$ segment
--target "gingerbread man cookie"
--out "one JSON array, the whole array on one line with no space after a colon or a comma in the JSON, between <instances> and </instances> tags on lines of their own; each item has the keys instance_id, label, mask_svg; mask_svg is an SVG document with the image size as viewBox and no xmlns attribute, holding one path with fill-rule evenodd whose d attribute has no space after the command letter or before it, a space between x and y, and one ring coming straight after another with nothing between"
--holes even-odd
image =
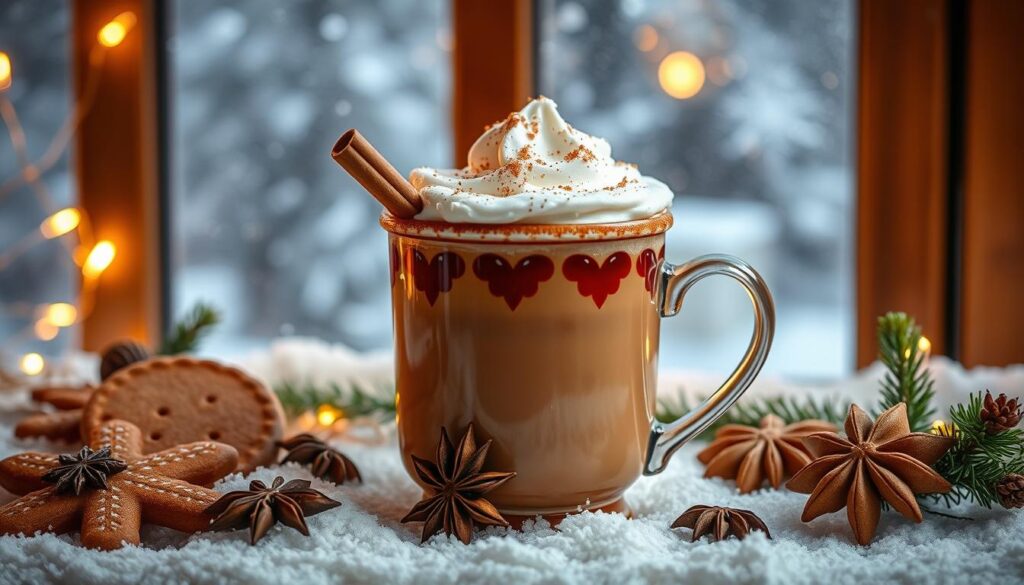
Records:
<instances>
[{"instance_id":1,"label":"gingerbread man cookie","mask_svg":"<svg viewBox=\"0 0 1024 585\"><path fill-rule=\"evenodd\" d=\"M261 383L239 370L213 361L182 357L161 357L133 364L111 376L96 390L83 411L82 428L85 434L110 419L127 420L144 430L142 452L149 453L183 443L204 440L215 440L235 447L239 454L239 471L250 471L261 465L273 463L277 452L276 442L281 439L285 423L283 412L276 396Z\"/></svg>"},{"instance_id":2,"label":"gingerbread man cookie","mask_svg":"<svg viewBox=\"0 0 1024 585\"><path fill-rule=\"evenodd\" d=\"M159 525L186 532L197 532L209 526L210 517L203 511L222 495L205 487L233 471L237 464L237 452L231 446L209 441L181 445L149 455L142 455L143 436L138 427L125 421L113 420L101 424L91 431L89 445L76 456L35 453L24 453L0 461L0 486L22 497L0 507L0 534L33 534L40 531L64 533L80 530L82 543L87 547L109 550L140 542L140 528L143 523Z\"/></svg>"},{"instance_id":3,"label":"gingerbread man cookie","mask_svg":"<svg viewBox=\"0 0 1024 585\"><path fill-rule=\"evenodd\" d=\"M15 436L21 438L40 437L72 443L77 443L80 439L81 417L82 411L94 389L90 384L81 386L63 386L43 387L32 390L32 402L51 405L57 411L33 414L22 419L15 427Z\"/></svg>"}]
</instances>

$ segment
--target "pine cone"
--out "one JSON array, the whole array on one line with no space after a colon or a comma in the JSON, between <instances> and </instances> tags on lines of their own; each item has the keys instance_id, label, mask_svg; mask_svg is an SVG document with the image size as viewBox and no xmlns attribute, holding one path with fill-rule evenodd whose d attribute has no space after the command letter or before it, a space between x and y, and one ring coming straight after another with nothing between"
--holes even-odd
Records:
<instances>
[{"instance_id":1,"label":"pine cone","mask_svg":"<svg viewBox=\"0 0 1024 585\"><path fill-rule=\"evenodd\" d=\"M1008 509L1017 508L1024 508L1024 475L1018 474L1009 474L996 484L996 491L999 497L999 501L1003 507Z\"/></svg>"},{"instance_id":2,"label":"pine cone","mask_svg":"<svg viewBox=\"0 0 1024 585\"><path fill-rule=\"evenodd\" d=\"M126 340L114 344L106 348L102 354L100 369L101 380L105 380L119 370L137 362L149 359L150 355L149 351L142 345L134 341Z\"/></svg>"},{"instance_id":3,"label":"pine cone","mask_svg":"<svg viewBox=\"0 0 1024 585\"><path fill-rule=\"evenodd\" d=\"M1005 394L1000 394L995 400L987 390L980 413L980 418L986 428L986 432L991 435L1016 427L1020 421L1021 415L1021 410L1017 399L1008 400Z\"/></svg>"}]
</instances>

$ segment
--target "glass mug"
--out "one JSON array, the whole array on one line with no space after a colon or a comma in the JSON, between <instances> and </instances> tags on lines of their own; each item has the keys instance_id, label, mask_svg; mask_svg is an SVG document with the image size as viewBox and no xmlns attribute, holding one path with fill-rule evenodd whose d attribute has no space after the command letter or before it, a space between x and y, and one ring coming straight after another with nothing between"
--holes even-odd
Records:
<instances>
[{"instance_id":1,"label":"glass mug","mask_svg":"<svg viewBox=\"0 0 1024 585\"><path fill-rule=\"evenodd\" d=\"M669 212L645 220L601 225L465 225L399 219L385 212L380 223L389 233L394 328L398 435L405 469L417 482L410 455L433 460L443 426L455 438L472 422L480 442L493 439L484 470L515 471L517 476L486 496L512 522L539 515L554 519L585 509L628 512L622 493L641 476L662 472L674 451L721 416L751 384L767 357L774 330L774 308L770 291L756 271L740 259L719 255L705 256L677 266L664 261L664 233L673 223ZM655 419L659 318L677 314L687 291L700 279L713 274L729 275L743 286L754 304L754 330L750 343L737 368L708 400L673 423L663 424Z\"/></svg>"}]
</instances>

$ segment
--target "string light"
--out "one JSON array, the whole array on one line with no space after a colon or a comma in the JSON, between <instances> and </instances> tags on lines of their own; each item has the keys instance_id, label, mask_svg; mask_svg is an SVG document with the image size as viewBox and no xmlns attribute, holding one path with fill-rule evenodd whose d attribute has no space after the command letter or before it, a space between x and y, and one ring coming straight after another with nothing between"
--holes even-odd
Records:
<instances>
[{"instance_id":1,"label":"string light","mask_svg":"<svg viewBox=\"0 0 1024 585\"><path fill-rule=\"evenodd\" d=\"M40 230L45 238L52 239L63 235L75 229L79 224L81 220L81 213L75 208L65 208L47 217L40 225Z\"/></svg>"},{"instance_id":2,"label":"string light","mask_svg":"<svg viewBox=\"0 0 1024 585\"><path fill-rule=\"evenodd\" d=\"M103 26L97 34L97 38L100 44L106 47L111 48L118 46L122 42L129 31L133 28L136 23L136 18L133 12L128 11L117 15L115 18Z\"/></svg>"},{"instance_id":3,"label":"string light","mask_svg":"<svg viewBox=\"0 0 1024 585\"><path fill-rule=\"evenodd\" d=\"M926 357L930 356L931 347L931 343L929 339L922 335L919 339L917 344L917 348L919 352L924 354ZM908 347L904 353L904 359L910 359L911 355L911 348Z\"/></svg>"},{"instance_id":4,"label":"string light","mask_svg":"<svg viewBox=\"0 0 1024 585\"><path fill-rule=\"evenodd\" d=\"M22 357L19 363L19 368L24 375L35 376L41 373L45 366L45 360L39 353L29 353L22 356Z\"/></svg>"},{"instance_id":5,"label":"string light","mask_svg":"<svg viewBox=\"0 0 1024 585\"><path fill-rule=\"evenodd\" d=\"M59 333L59 328L51 323L44 317L37 320L34 326L34 330L36 337L43 341L50 341L57 337Z\"/></svg>"},{"instance_id":6,"label":"string light","mask_svg":"<svg viewBox=\"0 0 1024 585\"><path fill-rule=\"evenodd\" d=\"M55 303L48 306L44 317L47 322L55 327L69 327L74 324L77 318L77 310L73 305L66 303Z\"/></svg>"},{"instance_id":7,"label":"string light","mask_svg":"<svg viewBox=\"0 0 1024 585\"><path fill-rule=\"evenodd\" d=\"M953 423L938 419L933 422L931 426L931 434L953 438L958 431L958 427Z\"/></svg>"},{"instance_id":8,"label":"string light","mask_svg":"<svg viewBox=\"0 0 1024 585\"><path fill-rule=\"evenodd\" d=\"M666 56L661 62L658 69L659 82L663 90L670 96L677 99L687 99L696 95L704 85L705 77L705 69L703 64L697 56L692 53L684 51L676 51Z\"/></svg>"},{"instance_id":9,"label":"string light","mask_svg":"<svg viewBox=\"0 0 1024 585\"><path fill-rule=\"evenodd\" d=\"M926 354L926 355L930 354L931 348L931 344L930 340L926 337L922 335L918 342L918 348L920 352Z\"/></svg>"},{"instance_id":10,"label":"string light","mask_svg":"<svg viewBox=\"0 0 1024 585\"><path fill-rule=\"evenodd\" d=\"M6 90L11 86L12 80L12 66L8 53L0 51L0 91Z\"/></svg>"},{"instance_id":11,"label":"string light","mask_svg":"<svg viewBox=\"0 0 1024 585\"><path fill-rule=\"evenodd\" d=\"M88 255L83 265L82 270L83 276L88 279L94 279L100 276L110 265L116 255L116 248L109 240L104 240L97 243L92 249Z\"/></svg>"},{"instance_id":12,"label":"string light","mask_svg":"<svg viewBox=\"0 0 1024 585\"><path fill-rule=\"evenodd\" d=\"M328 427L332 425L343 416L342 411L329 404L322 404L317 409L316 415L317 421L321 426Z\"/></svg>"},{"instance_id":13,"label":"string light","mask_svg":"<svg viewBox=\"0 0 1024 585\"><path fill-rule=\"evenodd\" d=\"M32 232L7 250L0 251L0 272L32 245L46 239L54 239L77 230L77 243L66 239L62 243L76 265L81 267L83 279L78 308L68 303L48 304L29 329L38 339L49 342L58 336L62 327L68 327L91 312L96 280L114 261L118 249L109 241L94 243L86 212L72 207L57 210L41 178L59 161L82 121L91 109L95 100L106 49L119 46L138 22L134 13L127 11L119 14L101 28L96 37L98 43L89 54L89 70L84 82L84 90L43 155L35 161L30 159L13 103L1 94L12 86L13 68L10 55L0 50L0 115L13 145L21 170L17 175L0 183L0 200L25 185L31 186L42 207L52 213L39 226L39 232ZM39 353L28 353L19 360L19 367L26 375L37 375L45 369L45 361Z\"/></svg>"}]
</instances>

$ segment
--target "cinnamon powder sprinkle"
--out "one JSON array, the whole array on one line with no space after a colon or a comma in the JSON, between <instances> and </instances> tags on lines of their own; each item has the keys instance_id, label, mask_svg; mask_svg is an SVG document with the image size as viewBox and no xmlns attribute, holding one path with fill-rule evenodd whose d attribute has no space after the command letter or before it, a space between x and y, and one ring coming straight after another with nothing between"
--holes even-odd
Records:
<instances>
[{"instance_id":1,"label":"cinnamon powder sprinkle","mask_svg":"<svg viewBox=\"0 0 1024 585\"><path fill-rule=\"evenodd\" d=\"M624 188L631 182L627 177L623 177L623 179L617 184L613 186L607 186L602 189L606 191L611 191Z\"/></svg>"},{"instance_id":2,"label":"cinnamon powder sprinkle","mask_svg":"<svg viewBox=\"0 0 1024 585\"><path fill-rule=\"evenodd\" d=\"M583 145L579 145L573 150L568 153L563 157L566 162L569 162L578 158L584 162L590 162L596 160L596 155L589 149Z\"/></svg>"}]
</instances>

